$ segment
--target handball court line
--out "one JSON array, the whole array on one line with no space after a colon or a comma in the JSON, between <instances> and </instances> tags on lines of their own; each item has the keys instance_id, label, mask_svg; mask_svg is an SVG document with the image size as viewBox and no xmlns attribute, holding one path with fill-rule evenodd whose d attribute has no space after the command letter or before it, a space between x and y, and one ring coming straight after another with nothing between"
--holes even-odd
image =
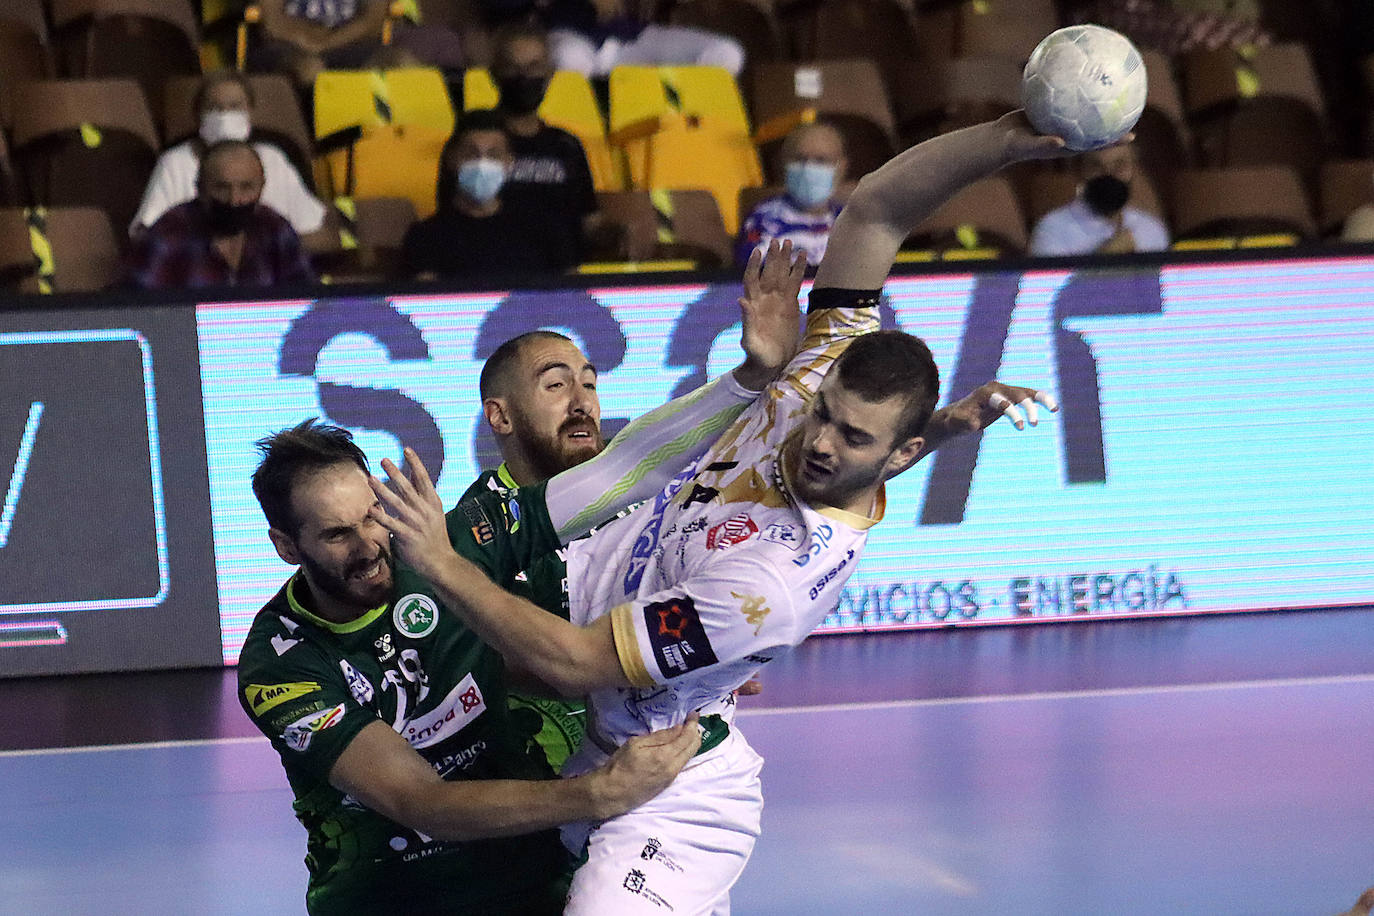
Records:
<instances>
[{"instance_id":1,"label":"handball court line","mask_svg":"<svg viewBox=\"0 0 1374 916\"><path fill-rule=\"evenodd\" d=\"M1213 682L1206 683L996 694L969 696L754 708L740 707L738 715L747 718L835 712L875 711L918 708L1106 698L1318 686L1334 686L1374 684L1374 673L1360 674ZM268 742L263 736L248 736L53 748L24 749L0 751L0 759L33 756L238 745Z\"/></svg>"}]
</instances>

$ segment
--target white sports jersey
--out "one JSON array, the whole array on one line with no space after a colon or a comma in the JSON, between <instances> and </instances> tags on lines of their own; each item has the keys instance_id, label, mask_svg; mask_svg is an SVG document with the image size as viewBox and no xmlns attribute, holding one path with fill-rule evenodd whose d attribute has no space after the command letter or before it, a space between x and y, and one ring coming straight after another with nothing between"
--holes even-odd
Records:
<instances>
[{"instance_id":1,"label":"white sports jersey","mask_svg":"<svg viewBox=\"0 0 1374 916\"><path fill-rule=\"evenodd\" d=\"M810 313L801 350L785 372L720 438L711 450L632 514L601 529L594 538L572 543L568 561L571 619L578 624L611 612L616 646L622 666L636 688L601 690L591 696L593 736L604 746L622 744L628 737L681 723L693 710L731 716L734 690L764 664L803 641L837 604L841 590L860 558L868 529L883 516L882 491L871 518L832 508L812 508L792 496L781 465L782 445L798 426L824 375L853 338L877 328L876 296L858 308L827 308Z\"/></svg>"}]
</instances>

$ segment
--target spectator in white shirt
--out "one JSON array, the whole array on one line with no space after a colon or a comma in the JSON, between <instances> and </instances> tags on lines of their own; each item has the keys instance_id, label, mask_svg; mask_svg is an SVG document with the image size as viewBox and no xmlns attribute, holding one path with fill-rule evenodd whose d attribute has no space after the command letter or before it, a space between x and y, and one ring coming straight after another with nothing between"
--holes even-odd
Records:
<instances>
[{"instance_id":1,"label":"spectator in white shirt","mask_svg":"<svg viewBox=\"0 0 1374 916\"><path fill-rule=\"evenodd\" d=\"M1051 256L1159 251L1168 248L1170 241L1167 228L1156 216L1127 204L1137 171L1135 154L1128 145L1085 154L1080 161L1081 182L1076 197L1071 203L1047 213L1034 228L1030 243L1030 254L1037 256Z\"/></svg>"},{"instance_id":2,"label":"spectator in white shirt","mask_svg":"<svg viewBox=\"0 0 1374 916\"><path fill-rule=\"evenodd\" d=\"M246 79L238 72L224 71L207 75L198 89L193 102L199 121L199 135L165 151L159 159L151 176L138 211L129 229L131 236L145 231L170 209L197 197L197 178L203 153L210 145L223 140L247 140L251 132L252 93ZM321 228L327 209L307 188L295 167L279 148L269 143L254 142L266 176L260 202L287 220L300 236Z\"/></svg>"}]
</instances>

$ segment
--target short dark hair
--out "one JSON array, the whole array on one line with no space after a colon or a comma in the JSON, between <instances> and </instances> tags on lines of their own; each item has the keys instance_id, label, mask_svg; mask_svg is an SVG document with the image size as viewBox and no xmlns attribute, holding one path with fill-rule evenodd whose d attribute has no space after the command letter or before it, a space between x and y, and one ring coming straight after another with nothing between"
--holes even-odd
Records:
<instances>
[{"instance_id":1,"label":"short dark hair","mask_svg":"<svg viewBox=\"0 0 1374 916\"><path fill-rule=\"evenodd\" d=\"M294 487L303 477L340 464L353 464L366 473L371 473L366 456L353 441L352 433L341 427L319 422L318 418L312 417L297 425L260 439L255 444L262 457L252 477L253 491L270 525L294 537L299 533L300 521L293 512L291 498Z\"/></svg>"},{"instance_id":2,"label":"short dark hair","mask_svg":"<svg viewBox=\"0 0 1374 916\"><path fill-rule=\"evenodd\" d=\"M255 106L255 94L248 79L243 73L233 70L217 70L205 75L198 85L192 99L192 110L197 116L201 113L206 97L212 88L222 83L233 82L239 84L244 91L249 103L250 107Z\"/></svg>"},{"instance_id":3,"label":"short dark hair","mask_svg":"<svg viewBox=\"0 0 1374 916\"><path fill-rule=\"evenodd\" d=\"M541 25L535 22L523 21L518 21L499 26L492 35L493 63L503 47L518 40L527 39L539 41L547 48L549 44L548 31Z\"/></svg>"},{"instance_id":4,"label":"short dark hair","mask_svg":"<svg viewBox=\"0 0 1374 916\"><path fill-rule=\"evenodd\" d=\"M479 393L484 402L487 398L500 396L508 389L510 369L525 345L536 340L558 339L573 343L571 339L560 333L548 330L541 329L524 333L501 343L484 364L479 377Z\"/></svg>"},{"instance_id":5,"label":"short dark hair","mask_svg":"<svg viewBox=\"0 0 1374 916\"><path fill-rule=\"evenodd\" d=\"M853 341L837 360L833 370L844 388L857 394L867 402L880 402L899 394L906 398L893 442L894 446L922 433L932 414L938 397L939 371L928 346L919 338L898 330L882 330L859 337Z\"/></svg>"}]
</instances>

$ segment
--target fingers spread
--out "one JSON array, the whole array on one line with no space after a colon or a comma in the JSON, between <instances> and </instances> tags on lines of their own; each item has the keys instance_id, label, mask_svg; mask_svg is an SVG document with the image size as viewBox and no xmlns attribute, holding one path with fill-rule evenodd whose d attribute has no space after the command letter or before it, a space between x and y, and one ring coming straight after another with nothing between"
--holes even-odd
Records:
<instances>
[{"instance_id":1,"label":"fingers spread","mask_svg":"<svg viewBox=\"0 0 1374 916\"><path fill-rule=\"evenodd\" d=\"M1052 412L1057 412L1060 408L1054 395L1046 391L1037 391L1034 395L1034 400L1043 405Z\"/></svg>"}]
</instances>

